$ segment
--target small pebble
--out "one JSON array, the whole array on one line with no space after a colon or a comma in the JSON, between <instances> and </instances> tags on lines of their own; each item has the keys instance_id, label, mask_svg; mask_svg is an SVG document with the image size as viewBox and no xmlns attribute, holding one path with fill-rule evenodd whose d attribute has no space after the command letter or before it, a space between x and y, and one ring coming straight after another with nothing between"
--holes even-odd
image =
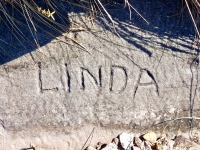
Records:
<instances>
[{"instance_id":1,"label":"small pebble","mask_svg":"<svg viewBox=\"0 0 200 150\"><path fill-rule=\"evenodd\" d=\"M157 139L157 135L153 132L149 132L147 133L142 137L145 139L145 140L151 143L154 143Z\"/></svg>"},{"instance_id":2,"label":"small pebble","mask_svg":"<svg viewBox=\"0 0 200 150\"><path fill-rule=\"evenodd\" d=\"M119 139L118 138L114 138L112 141L112 143L113 143L117 145L119 144Z\"/></svg>"},{"instance_id":3,"label":"small pebble","mask_svg":"<svg viewBox=\"0 0 200 150\"><path fill-rule=\"evenodd\" d=\"M90 146L89 146L85 149L88 150L96 150L94 147Z\"/></svg>"},{"instance_id":4,"label":"small pebble","mask_svg":"<svg viewBox=\"0 0 200 150\"><path fill-rule=\"evenodd\" d=\"M127 149L128 149L133 146L133 141L134 135L130 133L131 134L126 133L122 133L119 137L119 138L122 148Z\"/></svg>"},{"instance_id":5,"label":"small pebble","mask_svg":"<svg viewBox=\"0 0 200 150\"><path fill-rule=\"evenodd\" d=\"M141 148L142 142L142 140L138 137L134 137L134 143L137 147Z\"/></svg>"},{"instance_id":6,"label":"small pebble","mask_svg":"<svg viewBox=\"0 0 200 150\"><path fill-rule=\"evenodd\" d=\"M107 146L101 149L102 150L118 150L118 149L117 145L113 143L110 143L106 145Z\"/></svg>"},{"instance_id":7,"label":"small pebble","mask_svg":"<svg viewBox=\"0 0 200 150\"><path fill-rule=\"evenodd\" d=\"M141 150L139 147L133 146L133 150Z\"/></svg>"},{"instance_id":8,"label":"small pebble","mask_svg":"<svg viewBox=\"0 0 200 150\"><path fill-rule=\"evenodd\" d=\"M145 141L144 144L145 150L152 150L150 143L147 141Z\"/></svg>"},{"instance_id":9,"label":"small pebble","mask_svg":"<svg viewBox=\"0 0 200 150\"><path fill-rule=\"evenodd\" d=\"M98 142L96 148L98 150L100 150L103 144L104 143Z\"/></svg>"}]
</instances>

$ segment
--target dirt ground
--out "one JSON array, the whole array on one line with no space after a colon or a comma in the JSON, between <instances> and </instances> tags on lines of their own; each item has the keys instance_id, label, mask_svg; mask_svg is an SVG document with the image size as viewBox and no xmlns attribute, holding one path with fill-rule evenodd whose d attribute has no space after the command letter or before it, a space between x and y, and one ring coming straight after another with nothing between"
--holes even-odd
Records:
<instances>
[{"instance_id":1,"label":"dirt ground","mask_svg":"<svg viewBox=\"0 0 200 150\"><path fill-rule=\"evenodd\" d=\"M35 131L31 133L27 131L22 131L15 133L11 133L1 128L0 144L0 150L7 150L5 149L14 150L26 150L30 149L41 150L80 150L87 149L89 146L94 148L98 147L98 142L104 145L102 148L106 146L106 144L112 143L113 139L117 137L118 139L121 133L133 134L135 138L138 137L142 138L148 131L137 133L130 130L116 129L104 129L100 127L88 126L83 127L83 128L63 133L57 132L46 132L48 131L39 132ZM162 134L157 132L155 132L157 140L157 143L162 140L163 141L159 143L165 147L159 147L159 150L165 150L169 149L168 145L170 140L172 141L174 145L173 149L180 150L200 150L199 140L200 136L200 131L194 130L191 132L183 133L178 131L176 132L166 132ZM134 146L138 146L135 144L133 139ZM120 145L120 139L118 145Z\"/></svg>"}]
</instances>

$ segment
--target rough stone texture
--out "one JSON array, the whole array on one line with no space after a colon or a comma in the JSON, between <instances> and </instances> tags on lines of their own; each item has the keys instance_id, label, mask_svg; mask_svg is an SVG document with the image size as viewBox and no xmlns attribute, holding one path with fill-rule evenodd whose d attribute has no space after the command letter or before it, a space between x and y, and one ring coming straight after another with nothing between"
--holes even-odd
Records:
<instances>
[{"instance_id":1,"label":"rough stone texture","mask_svg":"<svg viewBox=\"0 0 200 150\"><path fill-rule=\"evenodd\" d=\"M87 24L91 31L72 32L70 35L86 48L84 50L81 46L73 43L70 45L56 39L39 49L4 64L0 66L0 80L1 86L0 95L0 122L1 126L0 139L2 149L17 149L28 147L31 142L35 143L42 149L80 149L83 145L92 130L94 126L104 132L103 129L111 129L112 136L109 136L108 132L104 134L96 133L92 134L98 138L103 138L102 135L110 137L115 137L121 132L117 131L114 136L114 129L136 129L141 132L145 128L150 128L152 124L157 124L164 120L173 119L177 117L187 116L192 114L196 117L199 113L199 79L198 72L199 59L195 60L196 49L193 45L193 35L192 25L188 14L184 13L180 22L176 26L177 20L180 16L171 17L179 12L181 4L178 2L166 1L166 5L162 2L157 2L153 6L151 1L138 1L138 3L133 3L134 7L142 13L150 22L149 26L134 12L131 20L129 20L129 10L125 9L111 14L118 24L115 28L119 36L112 30L112 26L100 19L94 22L94 26ZM188 121L172 123L172 130L182 127L188 127ZM80 18L77 18L77 22L84 25L81 19L85 19L83 14L80 14Z\"/></svg>"}]
</instances>

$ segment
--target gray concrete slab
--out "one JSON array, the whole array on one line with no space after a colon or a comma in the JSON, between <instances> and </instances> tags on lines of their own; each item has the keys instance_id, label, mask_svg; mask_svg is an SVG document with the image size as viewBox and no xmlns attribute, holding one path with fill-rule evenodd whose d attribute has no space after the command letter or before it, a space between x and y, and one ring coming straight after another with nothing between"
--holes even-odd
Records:
<instances>
[{"instance_id":1,"label":"gray concrete slab","mask_svg":"<svg viewBox=\"0 0 200 150\"><path fill-rule=\"evenodd\" d=\"M129 20L129 13L128 9L123 10L111 13L117 22L115 29L118 35L114 31L112 25L100 18L94 21L94 27L90 22L86 25L81 21L86 19L85 14L80 13L78 18L74 18L80 25L91 29L91 31L72 32L66 35L78 41L79 45L67 40L72 45L64 43L62 40L55 39L38 49L6 63L0 65L0 80L1 86L0 95L0 116L2 128L0 134L4 143L3 146L15 149L19 149L26 146L28 142L44 144L48 148L54 140L54 137L63 143L65 137L67 145L59 148L76 149L72 146L78 141L77 147L80 148L83 142L82 135L76 135L80 132L86 137L93 127L108 129L124 130L134 128L134 132L152 128L152 126L163 121L180 117L193 115L198 117L199 111L199 87L198 83L199 79L198 73L199 67L198 51L194 44L193 28L189 16L186 12L181 16L182 20L177 24L177 28L173 30L177 22L179 15L172 17L181 5L170 3L166 3L170 9L165 10L160 6L162 2L158 2L150 8L151 3L138 2L133 5L151 22L148 26L136 13L133 13L132 20ZM180 128L185 129L189 127L188 120L184 122L177 122L170 128L173 130ZM57 38L64 39L62 36Z\"/></svg>"}]
</instances>

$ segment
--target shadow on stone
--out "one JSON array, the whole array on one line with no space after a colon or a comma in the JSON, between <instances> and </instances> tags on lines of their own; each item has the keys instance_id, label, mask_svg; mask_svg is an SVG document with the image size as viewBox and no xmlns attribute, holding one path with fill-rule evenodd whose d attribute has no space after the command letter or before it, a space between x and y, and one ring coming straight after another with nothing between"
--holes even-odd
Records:
<instances>
[{"instance_id":1,"label":"shadow on stone","mask_svg":"<svg viewBox=\"0 0 200 150\"><path fill-rule=\"evenodd\" d=\"M106 29L111 30L117 37L118 35L129 43L133 45L149 56L153 55L151 50L150 52L148 45L152 42L163 47L163 51L167 49L171 51L180 53L191 54L195 52L193 47L193 43L186 39L194 40L194 33L195 35L194 27L189 14L187 8L183 2L179 1L175 1L171 0L169 1L165 0L159 1L147 0L149 1L143 0L141 1L138 0L134 1L129 1L134 8L141 14L141 16L135 11L130 6L130 9L126 4L126 8L122 9L122 4L118 5L115 5L115 11L112 6L107 6L107 10L110 10L110 14L117 23L116 27L117 35L113 28L110 28L112 24L111 23L105 23L101 20L100 20ZM163 45L163 40L169 39ZM184 48L187 49L191 49L191 51L185 51ZM177 44L181 46L179 47L172 46ZM159 41L154 37L158 37L161 41ZM143 16L148 22L148 23L142 18ZM148 33L148 37L144 34ZM139 32L135 32L136 29Z\"/></svg>"},{"instance_id":2,"label":"shadow on stone","mask_svg":"<svg viewBox=\"0 0 200 150\"><path fill-rule=\"evenodd\" d=\"M190 39L194 38L194 29L186 7L180 1L166 0L159 1L147 0L149 1L143 0L142 1L136 0L131 3L132 6L141 13L141 14L149 23L145 22L134 10L130 11L128 7L123 8L124 6L124 1L120 1L114 4L106 5L106 8L111 15L118 23L116 30L120 37L121 37L129 43L133 45L149 56L152 56L152 51L147 48L150 42L154 42L158 45L162 46L164 50L169 49L174 52L189 54L195 53L192 46L192 43L188 43L188 38ZM46 17L26 8L25 5L22 5L24 12L17 11L20 9L13 9L11 5L1 4L1 9L5 8L4 12L7 12L7 15L1 15L0 38L0 63L1 65L25 54L30 53L38 48L38 45L43 46L45 45L68 30L70 26L68 15L69 12L83 12L83 10L61 2L58 3L60 4L55 6L55 21ZM104 17L97 20L108 30L111 30L111 25L106 22ZM162 40L167 37L168 41L164 44L159 41L154 41L154 37L158 37ZM173 46L173 43L178 41L180 39L180 47ZM42 6L43 9L47 10L50 9L43 4L37 5ZM190 51L185 51L183 47L192 49ZM152 36L146 37L143 34L147 33ZM138 32L130 29L132 28L136 28ZM129 17L131 12L131 21ZM116 32L112 32L117 36Z\"/></svg>"},{"instance_id":3,"label":"shadow on stone","mask_svg":"<svg viewBox=\"0 0 200 150\"><path fill-rule=\"evenodd\" d=\"M12 60L17 58L25 54L30 53L35 50L45 45L68 30L70 26L70 22L68 17L68 13L73 10L72 6L60 1L58 2L53 2L49 5L45 4L45 1L37 1L33 4L30 2L23 2L19 1L19 3L15 3L15 1L13 5L8 3L0 2L0 18L1 16L0 25L0 63L1 65ZM79 8L78 10L77 7L75 11L79 12ZM48 11L53 14L48 15ZM54 3L55 7L52 6Z\"/></svg>"}]
</instances>

